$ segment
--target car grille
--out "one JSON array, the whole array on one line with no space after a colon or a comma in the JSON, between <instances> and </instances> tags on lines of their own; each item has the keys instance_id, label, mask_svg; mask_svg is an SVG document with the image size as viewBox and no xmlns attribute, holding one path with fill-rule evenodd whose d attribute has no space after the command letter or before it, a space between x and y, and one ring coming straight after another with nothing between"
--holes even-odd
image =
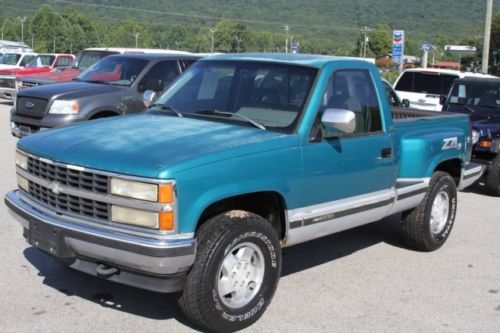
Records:
<instances>
[{"instance_id":1,"label":"car grille","mask_svg":"<svg viewBox=\"0 0 500 333\"><path fill-rule=\"evenodd\" d=\"M44 117L46 108L48 101L43 99L20 96L17 101L16 106L16 113L37 118L41 118Z\"/></svg>"},{"instance_id":2,"label":"car grille","mask_svg":"<svg viewBox=\"0 0 500 333\"><path fill-rule=\"evenodd\" d=\"M65 194L55 194L49 189L30 181L29 184L29 193L32 198L39 202L49 206L55 209L59 212L68 212L88 217L107 221L109 218L109 205L106 203Z\"/></svg>"},{"instance_id":3,"label":"car grille","mask_svg":"<svg viewBox=\"0 0 500 333\"><path fill-rule=\"evenodd\" d=\"M15 87L15 79L13 78L0 78L0 87L5 88L9 88L14 89Z\"/></svg>"},{"instance_id":4,"label":"car grille","mask_svg":"<svg viewBox=\"0 0 500 333\"><path fill-rule=\"evenodd\" d=\"M22 85L21 83L22 88L27 88L40 85L42 84L40 82L32 81L28 81L22 80Z\"/></svg>"},{"instance_id":5,"label":"car grille","mask_svg":"<svg viewBox=\"0 0 500 333\"><path fill-rule=\"evenodd\" d=\"M76 189L89 191L100 194L108 194L108 176L86 171L75 170L62 165L57 165L45 162L29 156L28 159L28 173L39 178L58 183ZM54 208L58 211L72 213L103 220L108 220L109 204L104 202L97 201L66 194L56 193L50 189L29 181L29 193L31 197L39 202Z\"/></svg>"}]
</instances>

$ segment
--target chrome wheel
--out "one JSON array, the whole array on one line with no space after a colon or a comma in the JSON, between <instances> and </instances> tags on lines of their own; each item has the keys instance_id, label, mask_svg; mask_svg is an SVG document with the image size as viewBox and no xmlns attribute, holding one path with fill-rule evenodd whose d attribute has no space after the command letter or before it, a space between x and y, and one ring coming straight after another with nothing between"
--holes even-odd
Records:
<instances>
[{"instance_id":1,"label":"chrome wheel","mask_svg":"<svg viewBox=\"0 0 500 333\"><path fill-rule=\"evenodd\" d=\"M431 232L436 235L442 232L448 220L450 208L450 202L448 193L444 191L440 191L436 196L431 209L430 222Z\"/></svg>"},{"instance_id":2,"label":"chrome wheel","mask_svg":"<svg viewBox=\"0 0 500 333\"><path fill-rule=\"evenodd\" d=\"M218 274L217 289L219 297L226 306L233 309L242 307L248 304L255 296L261 287L265 271L265 265L263 253L257 245L249 242L245 242L237 245L227 253L223 260Z\"/></svg>"}]
</instances>

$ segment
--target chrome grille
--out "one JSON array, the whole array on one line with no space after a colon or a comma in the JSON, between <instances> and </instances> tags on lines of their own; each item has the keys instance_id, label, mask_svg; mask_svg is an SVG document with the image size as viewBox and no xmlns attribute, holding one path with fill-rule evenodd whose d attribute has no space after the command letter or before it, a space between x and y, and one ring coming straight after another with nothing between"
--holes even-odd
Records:
<instances>
[{"instance_id":1,"label":"chrome grille","mask_svg":"<svg viewBox=\"0 0 500 333\"><path fill-rule=\"evenodd\" d=\"M97 219L109 221L109 204L102 202L65 194L54 194L51 190L30 181L29 184L29 193L31 197L39 202L56 209L59 212L66 212Z\"/></svg>"},{"instance_id":2,"label":"chrome grille","mask_svg":"<svg viewBox=\"0 0 500 333\"><path fill-rule=\"evenodd\" d=\"M71 169L65 166L56 165L41 161L30 156L28 159L28 172L37 177L51 181L56 181L64 185L79 189L90 191L97 193L104 194L108 194L108 176L85 171Z\"/></svg>"},{"instance_id":3,"label":"chrome grille","mask_svg":"<svg viewBox=\"0 0 500 333\"><path fill-rule=\"evenodd\" d=\"M14 89L15 87L15 79L13 78L0 78L0 87L5 88L9 88Z\"/></svg>"}]
</instances>

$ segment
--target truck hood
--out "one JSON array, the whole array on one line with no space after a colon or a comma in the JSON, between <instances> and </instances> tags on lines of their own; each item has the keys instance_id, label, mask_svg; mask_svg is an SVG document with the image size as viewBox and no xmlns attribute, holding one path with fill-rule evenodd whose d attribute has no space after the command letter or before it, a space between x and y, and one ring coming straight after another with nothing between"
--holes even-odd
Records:
<instances>
[{"instance_id":1,"label":"truck hood","mask_svg":"<svg viewBox=\"0 0 500 333\"><path fill-rule=\"evenodd\" d=\"M39 73L49 72L52 68L48 66L44 66L42 67L38 67L22 68L6 69L0 70L0 74L9 75L18 75L20 76L31 75Z\"/></svg>"},{"instance_id":2,"label":"truck hood","mask_svg":"<svg viewBox=\"0 0 500 333\"><path fill-rule=\"evenodd\" d=\"M70 81L81 73L81 70L74 68L70 68L65 70L41 73L31 76L23 78L23 80L27 80L35 82L47 83L62 82L66 82Z\"/></svg>"},{"instance_id":3,"label":"truck hood","mask_svg":"<svg viewBox=\"0 0 500 333\"><path fill-rule=\"evenodd\" d=\"M38 133L24 138L17 143L21 150L59 162L112 172L150 178L173 178L176 173L199 166L237 157L261 152L281 149L298 145L298 136L250 127L201 119L175 117L167 114L145 113L98 120Z\"/></svg>"},{"instance_id":4,"label":"truck hood","mask_svg":"<svg viewBox=\"0 0 500 333\"><path fill-rule=\"evenodd\" d=\"M18 97L32 97L36 98L49 99L53 97L65 99L75 99L84 96L88 96L107 93L110 93L123 90L123 87L102 84L81 82L68 82L64 83L60 83L36 86L19 92Z\"/></svg>"}]
</instances>

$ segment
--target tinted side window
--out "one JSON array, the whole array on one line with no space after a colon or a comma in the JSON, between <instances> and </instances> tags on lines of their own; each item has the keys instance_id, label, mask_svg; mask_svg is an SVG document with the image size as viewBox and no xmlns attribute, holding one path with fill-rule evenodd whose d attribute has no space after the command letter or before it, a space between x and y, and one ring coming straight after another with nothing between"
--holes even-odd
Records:
<instances>
[{"instance_id":1,"label":"tinted side window","mask_svg":"<svg viewBox=\"0 0 500 333\"><path fill-rule=\"evenodd\" d=\"M375 88L371 76L367 70L342 70L333 74L330 80L324 99L326 103L324 108L349 110L354 112L356 117L356 127L354 133L356 134L371 133L381 131L382 127L380 109Z\"/></svg>"},{"instance_id":2,"label":"tinted side window","mask_svg":"<svg viewBox=\"0 0 500 333\"><path fill-rule=\"evenodd\" d=\"M405 72L401 77L396 85L395 89L399 91L413 92L413 82L414 72Z\"/></svg>"},{"instance_id":3,"label":"tinted side window","mask_svg":"<svg viewBox=\"0 0 500 333\"><path fill-rule=\"evenodd\" d=\"M454 80L458 78L456 75L440 74L432 72L427 73L411 72L405 72L396 85L396 90L419 93L439 95L444 95L448 93Z\"/></svg>"},{"instance_id":4,"label":"tinted side window","mask_svg":"<svg viewBox=\"0 0 500 333\"><path fill-rule=\"evenodd\" d=\"M166 61L161 61L152 66L151 68L141 81L139 85L139 90L148 90L161 91L165 88L179 75L179 71L178 64L176 60L170 60Z\"/></svg>"}]
</instances>

